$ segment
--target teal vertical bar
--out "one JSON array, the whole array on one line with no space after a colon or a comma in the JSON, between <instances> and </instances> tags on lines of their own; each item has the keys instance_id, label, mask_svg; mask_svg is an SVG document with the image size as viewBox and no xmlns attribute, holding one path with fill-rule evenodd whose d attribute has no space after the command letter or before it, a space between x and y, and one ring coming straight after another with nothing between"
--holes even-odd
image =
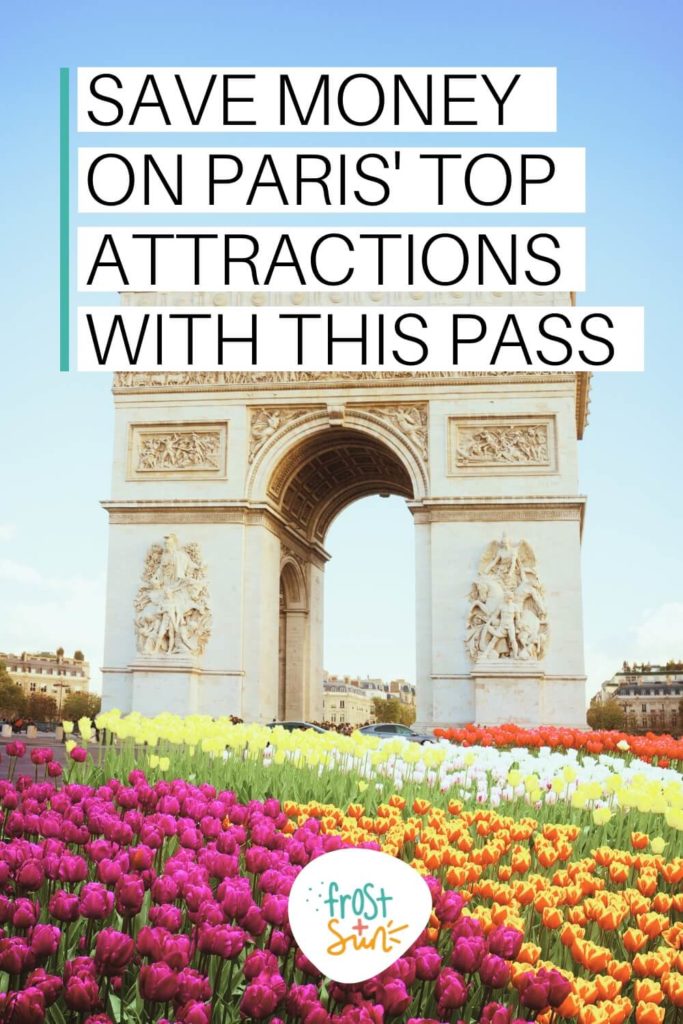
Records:
<instances>
[{"instance_id":1,"label":"teal vertical bar","mask_svg":"<svg viewBox=\"0 0 683 1024\"><path fill-rule=\"evenodd\" d=\"M69 68L60 68L60 256L60 371L69 372L70 350L69 340L70 330L70 161L69 114Z\"/></svg>"}]
</instances>

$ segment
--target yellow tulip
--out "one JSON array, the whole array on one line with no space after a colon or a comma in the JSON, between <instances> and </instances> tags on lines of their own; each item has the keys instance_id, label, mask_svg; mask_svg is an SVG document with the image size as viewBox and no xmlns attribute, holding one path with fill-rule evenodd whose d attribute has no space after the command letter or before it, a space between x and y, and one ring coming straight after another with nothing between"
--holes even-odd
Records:
<instances>
[{"instance_id":1,"label":"yellow tulip","mask_svg":"<svg viewBox=\"0 0 683 1024\"><path fill-rule=\"evenodd\" d=\"M64 733L68 735L72 733L74 729L74 722L72 721L64 720L62 723L62 728L63 726Z\"/></svg>"},{"instance_id":2,"label":"yellow tulip","mask_svg":"<svg viewBox=\"0 0 683 1024\"><path fill-rule=\"evenodd\" d=\"M92 736L92 726L90 718L86 716L82 716L78 721L79 732L82 740L87 743Z\"/></svg>"}]
</instances>

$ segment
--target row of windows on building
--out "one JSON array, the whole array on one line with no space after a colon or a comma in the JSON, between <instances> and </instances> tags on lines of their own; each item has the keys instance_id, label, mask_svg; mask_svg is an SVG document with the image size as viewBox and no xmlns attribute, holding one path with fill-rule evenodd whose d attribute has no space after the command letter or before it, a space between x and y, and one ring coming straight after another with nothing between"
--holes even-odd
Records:
<instances>
[{"instance_id":1,"label":"row of windows on building","mask_svg":"<svg viewBox=\"0 0 683 1024\"><path fill-rule=\"evenodd\" d=\"M37 667L33 668L19 664L20 665L7 665L9 671L21 674L53 675L64 676L85 677L84 670L70 669L57 669Z\"/></svg>"},{"instance_id":2,"label":"row of windows on building","mask_svg":"<svg viewBox=\"0 0 683 1024\"><path fill-rule=\"evenodd\" d=\"M617 691L619 695L626 696L634 696L638 697L649 696L683 696L683 687L663 687L655 689L639 687L625 688L621 688Z\"/></svg>"}]
</instances>

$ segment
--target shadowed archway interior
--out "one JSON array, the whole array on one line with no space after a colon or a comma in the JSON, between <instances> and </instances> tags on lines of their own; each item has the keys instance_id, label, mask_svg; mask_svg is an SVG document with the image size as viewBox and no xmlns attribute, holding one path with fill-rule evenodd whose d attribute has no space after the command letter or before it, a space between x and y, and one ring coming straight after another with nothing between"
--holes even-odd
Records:
<instances>
[{"instance_id":1,"label":"shadowed archway interior","mask_svg":"<svg viewBox=\"0 0 683 1024\"><path fill-rule=\"evenodd\" d=\"M307 540L322 543L333 519L348 505L360 498L376 494L398 495L408 499L414 496L412 481L406 467L395 453L382 441L358 431L339 428L333 428L305 441L286 457L273 474L267 493L291 527L305 535Z\"/></svg>"}]
</instances>

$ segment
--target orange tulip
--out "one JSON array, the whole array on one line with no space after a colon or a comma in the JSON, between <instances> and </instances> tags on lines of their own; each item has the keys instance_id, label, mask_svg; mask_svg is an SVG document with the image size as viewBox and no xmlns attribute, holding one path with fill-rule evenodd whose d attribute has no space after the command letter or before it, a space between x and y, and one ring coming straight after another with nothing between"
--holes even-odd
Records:
<instances>
[{"instance_id":1,"label":"orange tulip","mask_svg":"<svg viewBox=\"0 0 683 1024\"><path fill-rule=\"evenodd\" d=\"M609 1019L606 1011L601 1007L590 1005L584 1005L579 1012L579 1024L608 1024Z\"/></svg>"},{"instance_id":2,"label":"orange tulip","mask_svg":"<svg viewBox=\"0 0 683 1024\"><path fill-rule=\"evenodd\" d=\"M665 1013L665 1009L654 1003L648 1002L641 1002L636 1004L636 1009L635 1014L636 1024L663 1024Z\"/></svg>"},{"instance_id":3,"label":"orange tulip","mask_svg":"<svg viewBox=\"0 0 683 1024\"><path fill-rule=\"evenodd\" d=\"M446 873L446 881L451 888L458 888L464 884L467 879L467 869L460 867L449 867Z\"/></svg>"},{"instance_id":4,"label":"orange tulip","mask_svg":"<svg viewBox=\"0 0 683 1024\"><path fill-rule=\"evenodd\" d=\"M610 1024L623 1024L632 1012L632 1005L630 1000L624 999L618 997L613 1000L603 1001L602 1006L607 1013Z\"/></svg>"},{"instance_id":5,"label":"orange tulip","mask_svg":"<svg viewBox=\"0 0 683 1024\"><path fill-rule=\"evenodd\" d=\"M530 942L523 943L517 956L517 962L534 966L538 961L542 952L541 947Z\"/></svg>"},{"instance_id":6,"label":"orange tulip","mask_svg":"<svg viewBox=\"0 0 683 1024\"><path fill-rule=\"evenodd\" d=\"M666 881L670 884L674 884L683 881L683 857L680 857L669 863L663 863L661 867L661 872Z\"/></svg>"},{"instance_id":7,"label":"orange tulip","mask_svg":"<svg viewBox=\"0 0 683 1024\"><path fill-rule=\"evenodd\" d=\"M629 981L632 974L632 970L630 964L626 961L620 961L614 960L606 967L609 974L620 982L625 983Z\"/></svg>"},{"instance_id":8,"label":"orange tulip","mask_svg":"<svg viewBox=\"0 0 683 1024\"><path fill-rule=\"evenodd\" d=\"M673 949L683 948L683 922L678 922L670 928L664 930L661 934L666 943Z\"/></svg>"},{"instance_id":9,"label":"orange tulip","mask_svg":"<svg viewBox=\"0 0 683 1024\"><path fill-rule=\"evenodd\" d=\"M641 872L638 876L636 883L638 889L641 894L645 896L652 896L657 892L658 886L657 874L650 872Z\"/></svg>"},{"instance_id":10,"label":"orange tulip","mask_svg":"<svg viewBox=\"0 0 683 1024\"><path fill-rule=\"evenodd\" d=\"M598 924L603 931L613 931L620 927L627 913L627 909L620 910L616 907L607 907L597 918Z\"/></svg>"},{"instance_id":11,"label":"orange tulip","mask_svg":"<svg viewBox=\"0 0 683 1024\"><path fill-rule=\"evenodd\" d=\"M658 892L654 897L652 901L652 907L656 912L665 914L670 911L673 903L673 898L668 894L664 892Z\"/></svg>"},{"instance_id":12,"label":"orange tulip","mask_svg":"<svg viewBox=\"0 0 683 1024\"><path fill-rule=\"evenodd\" d=\"M608 974L604 975L597 975L594 979L599 1000L613 1000L616 996L620 994L621 988L621 982Z\"/></svg>"},{"instance_id":13,"label":"orange tulip","mask_svg":"<svg viewBox=\"0 0 683 1024\"><path fill-rule=\"evenodd\" d=\"M669 963L656 953L637 953L633 959L632 966L635 973L641 977L649 977L647 976L661 977L666 971Z\"/></svg>"},{"instance_id":14,"label":"orange tulip","mask_svg":"<svg viewBox=\"0 0 683 1024\"><path fill-rule=\"evenodd\" d=\"M544 907L542 914L542 923L544 927L552 929L559 928L564 922L564 918L562 913L557 907Z\"/></svg>"},{"instance_id":15,"label":"orange tulip","mask_svg":"<svg viewBox=\"0 0 683 1024\"><path fill-rule=\"evenodd\" d=\"M633 953L639 952L646 945L649 940L649 936L641 930L634 928L629 928L623 933L622 938L624 946L628 952Z\"/></svg>"},{"instance_id":16,"label":"orange tulip","mask_svg":"<svg viewBox=\"0 0 683 1024\"><path fill-rule=\"evenodd\" d=\"M664 978L662 982L662 987L672 1004L678 1008L683 1007L683 974L671 970Z\"/></svg>"},{"instance_id":17,"label":"orange tulip","mask_svg":"<svg viewBox=\"0 0 683 1024\"><path fill-rule=\"evenodd\" d=\"M659 983L649 978L636 979L634 983L633 990L634 996L637 1002L661 1004L665 997L661 987Z\"/></svg>"},{"instance_id":18,"label":"orange tulip","mask_svg":"<svg viewBox=\"0 0 683 1024\"><path fill-rule=\"evenodd\" d=\"M578 997L575 993L570 993L556 1010L557 1015L564 1018L569 1018L578 1016L582 1008L582 1004Z\"/></svg>"},{"instance_id":19,"label":"orange tulip","mask_svg":"<svg viewBox=\"0 0 683 1024\"><path fill-rule=\"evenodd\" d=\"M614 883L624 884L627 880L630 873L630 866L620 861L614 861L609 868L609 874L610 880Z\"/></svg>"},{"instance_id":20,"label":"orange tulip","mask_svg":"<svg viewBox=\"0 0 683 1024\"><path fill-rule=\"evenodd\" d=\"M646 848L649 844L649 838L647 834L640 832L631 832L631 843L634 849L639 850Z\"/></svg>"},{"instance_id":21,"label":"orange tulip","mask_svg":"<svg viewBox=\"0 0 683 1024\"><path fill-rule=\"evenodd\" d=\"M422 816L428 813L431 809L431 803L425 799L419 798L415 798L413 805L413 811L417 814Z\"/></svg>"},{"instance_id":22,"label":"orange tulip","mask_svg":"<svg viewBox=\"0 0 683 1024\"><path fill-rule=\"evenodd\" d=\"M573 980L574 988L583 1003L590 1004L595 1003L598 997L598 990L595 981L578 977Z\"/></svg>"},{"instance_id":23,"label":"orange tulip","mask_svg":"<svg viewBox=\"0 0 683 1024\"><path fill-rule=\"evenodd\" d=\"M585 935L585 930L579 926L568 923L565 923L560 932L560 938L563 945L571 947L576 938L583 938Z\"/></svg>"},{"instance_id":24,"label":"orange tulip","mask_svg":"<svg viewBox=\"0 0 683 1024\"><path fill-rule=\"evenodd\" d=\"M642 914L637 917L637 923L639 928L651 938L654 938L661 934L661 933L668 924L668 920L665 916L653 913Z\"/></svg>"},{"instance_id":25,"label":"orange tulip","mask_svg":"<svg viewBox=\"0 0 683 1024\"><path fill-rule=\"evenodd\" d=\"M532 884L528 882L524 883L519 883L515 888L515 895L518 902L522 905L528 905L534 900L535 894L535 890Z\"/></svg>"}]
</instances>

